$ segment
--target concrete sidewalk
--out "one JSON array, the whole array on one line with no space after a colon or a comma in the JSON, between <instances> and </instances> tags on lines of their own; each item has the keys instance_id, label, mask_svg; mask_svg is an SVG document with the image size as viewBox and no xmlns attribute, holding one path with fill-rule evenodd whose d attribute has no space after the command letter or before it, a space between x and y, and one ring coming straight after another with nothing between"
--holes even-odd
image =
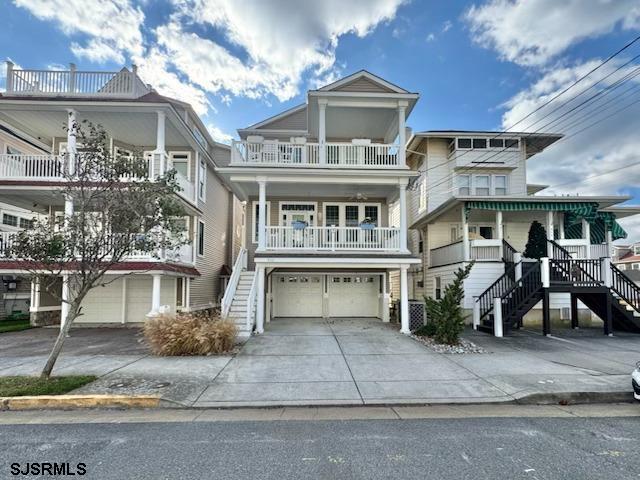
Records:
<instances>
[{"instance_id":1,"label":"concrete sidewalk","mask_svg":"<svg viewBox=\"0 0 640 480\"><path fill-rule=\"evenodd\" d=\"M148 355L135 330L74 330L54 374L94 374L101 377L95 382L80 389L77 393L160 394L167 405L203 408L314 405L397 405L442 403L557 402L563 399L590 401L631 401L630 373L640 356L640 336L620 334L606 338L600 332L585 330L564 332L563 338L548 338L532 332L523 331L502 339L469 331L464 336L486 349L488 353L458 355L437 353L412 339L398 333L393 326L366 319L315 320L311 319L284 319L271 322L264 335L251 337L236 356L157 358ZM36 374L42 366L48 343L55 335L55 331L39 329L0 336L0 375Z\"/></svg>"}]
</instances>

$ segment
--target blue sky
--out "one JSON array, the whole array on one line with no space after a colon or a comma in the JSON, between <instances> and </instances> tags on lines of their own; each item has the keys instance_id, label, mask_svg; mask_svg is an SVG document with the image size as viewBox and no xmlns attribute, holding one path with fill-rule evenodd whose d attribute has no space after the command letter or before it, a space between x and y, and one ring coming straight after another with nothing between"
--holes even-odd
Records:
<instances>
[{"instance_id":1,"label":"blue sky","mask_svg":"<svg viewBox=\"0 0 640 480\"><path fill-rule=\"evenodd\" d=\"M640 3L636 0L530 0L526 2L506 0L444 1L365 0L309 2L290 0L161 0L17 0L0 4L3 27L0 31L0 53L23 68L53 68L73 62L81 69L115 69L135 61L144 79L163 93L191 102L217 139L227 140L242 128L304 101L304 91L364 68L422 96L408 123L415 130L440 129L501 129L517 121L640 33ZM638 135L640 104L634 105L585 132L558 144L530 162L529 181L557 185L553 193L608 194L633 194L633 203L640 204L640 166L608 172L639 160L640 142ZM583 83L585 88L640 52L640 42ZM640 222L630 221L627 228L640 237ZM566 122L557 122L556 131L570 135ZM544 110L528 119L531 123L544 114ZM637 66L635 61L619 74Z\"/></svg>"}]
</instances>

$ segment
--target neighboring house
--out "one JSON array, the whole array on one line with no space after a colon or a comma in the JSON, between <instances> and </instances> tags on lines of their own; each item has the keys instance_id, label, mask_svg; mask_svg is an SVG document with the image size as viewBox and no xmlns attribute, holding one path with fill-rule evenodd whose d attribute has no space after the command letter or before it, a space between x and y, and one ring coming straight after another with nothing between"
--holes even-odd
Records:
<instances>
[{"instance_id":1,"label":"neighboring house","mask_svg":"<svg viewBox=\"0 0 640 480\"><path fill-rule=\"evenodd\" d=\"M551 313L577 319L577 300L585 301L584 295L598 296L584 285L585 279L595 277L593 284L610 284L609 273L599 276L602 262L610 262L613 240L627 236L615 219L640 213L640 209L617 206L631 198L627 196L547 196L539 194L546 186L526 184L527 160L560 139L562 135L474 131L428 131L415 134L408 140L407 164L420 175L412 185L410 205L411 251L422 256L422 268L412 271L413 295L439 298L457 269L471 261L476 263L464 284L465 294L463 305L470 313L475 310L475 322L479 328L495 333L493 320L496 312L493 306L496 296L504 305L502 313L506 329L520 325L524 316L548 294L542 313L547 334ZM531 224L536 220L545 227L548 241L547 248L551 263L521 262ZM603 293L589 308L601 316L607 299ZM524 277L533 282L528 292L518 291ZM551 286L545 279L545 275L551 275ZM518 294L528 297L517 300Z\"/></svg>"},{"instance_id":2,"label":"neighboring house","mask_svg":"<svg viewBox=\"0 0 640 480\"><path fill-rule=\"evenodd\" d=\"M636 271L640 272L640 241L629 245L614 245L614 254L612 260L615 265L621 270L626 271Z\"/></svg>"},{"instance_id":3,"label":"neighboring house","mask_svg":"<svg viewBox=\"0 0 640 480\"><path fill-rule=\"evenodd\" d=\"M65 202L57 188L62 180L58 166L67 152L73 149L76 140L64 130L70 122L87 120L107 130L111 152L142 152L149 160L150 176L173 166L178 172L177 178L182 190L177 194L186 211L185 231L192 242L173 251L156 256L149 254L128 258L107 274L121 277L105 286L92 290L83 303L83 315L77 318L77 324L119 324L140 323L149 315L210 309L218 304L226 284L224 276L240 250L242 239L235 223L242 222L243 206L215 172L216 166L229 163L230 147L214 142L190 105L160 95L140 80L135 70L122 69L118 72L78 72L72 64L70 71L17 70L8 62L6 92L0 96L0 196L14 211L31 212L31 215L18 215L7 211L9 226L3 221L0 238L4 245L9 244L16 229L29 228L28 219L35 214L49 216L65 211ZM31 286L30 307L33 324L60 323L61 302L35 285ZM3 276L24 273L19 260L0 259L0 272Z\"/></svg>"},{"instance_id":4,"label":"neighboring house","mask_svg":"<svg viewBox=\"0 0 640 480\"><path fill-rule=\"evenodd\" d=\"M398 272L402 332L409 333L407 268L421 262L409 252L407 244L408 219L407 184L416 173L407 168L405 158L406 133L405 121L420 97L364 70L307 93L305 103L239 131L241 140L233 142L230 164L217 170L230 184L240 199L247 202L245 234L247 248L236 263L222 304L223 314L235 318L245 336L254 328L260 334L272 317L373 317L389 322L390 273Z\"/></svg>"}]
</instances>

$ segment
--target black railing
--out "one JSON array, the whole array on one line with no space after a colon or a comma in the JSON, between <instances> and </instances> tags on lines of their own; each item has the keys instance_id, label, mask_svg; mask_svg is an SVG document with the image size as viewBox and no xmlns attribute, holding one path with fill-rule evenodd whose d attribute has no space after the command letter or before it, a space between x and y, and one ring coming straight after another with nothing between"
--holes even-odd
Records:
<instances>
[{"instance_id":1,"label":"black railing","mask_svg":"<svg viewBox=\"0 0 640 480\"><path fill-rule=\"evenodd\" d=\"M621 299L638 312L640 312L640 287L637 285L630 279L619 269L615 265L611 264L612 278L612 284L611 288Z\"/></svg>"},{"instance_id":2,"label":"black railing","mask_svg":"<svg viewBox=\"0 0 640 480\"><path fill-rule=\"evenodd\" d=\"M519 308L539 293L542 286L540 263L533 263L519 281L515 284L513 288L503 296L503 320L509 323L514 320L513 315L517 312Z\"/></svg>"},{"instance_id":3,"label":"black railing","mask_svg":"<svg viewBox=\"0 0 640 480\"><path fill-rule=\"evenodd\" d=\"M550 282L554 284L561 284L577 286L598 286L602 285L601 260L575 259L561 259L553 258L549 260L550 266Z\"/></svg>"},{"instance_id":4,"label":"black railing","mask_svg":"<svg viewBox=\"0 0 640 480\"><path fill-rule=\"evenodd\" d=\"M514 275L515 266L506 269L508 270L500 277L481 294L476 301L480 303L480 319L482 319L492 311L494 299L498 297L502 298L504 294L512 289L515 283L513 279Z\"/></svg>"},{"instance_id":5,"label":"black railing","mask_svg":"<svg viewBox=\"0 0 640 480\"><path fill-rule=\"evenodd\" d=\"M516 249L510 244L505 240L502 241L503 247L503 253L502 258L505 263L511 263L511 264L515 263L515 254L518 253Z\"/></svg>"}]
</instances>

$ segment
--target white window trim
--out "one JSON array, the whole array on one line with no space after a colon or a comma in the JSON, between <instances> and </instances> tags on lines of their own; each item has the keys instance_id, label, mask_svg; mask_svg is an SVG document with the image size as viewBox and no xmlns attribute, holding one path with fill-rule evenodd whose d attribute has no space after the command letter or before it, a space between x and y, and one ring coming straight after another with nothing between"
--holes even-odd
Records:
<instances>
[{"instance_id":1,"label":"white window trim","mask_svg":"<svg viewBox=\"0 0 640 480\"><path fill-rule=\"evenodd\" d=\"M462 136L460 137L456 137L454 143L455 150L461 150L466 151L470 150L491 151L519 151L521 148L521 138L517 137L504 137L498 138L479 136ZM517 141L517 147L490 147L490 140L499 139L503 141L503 146L507 140L513 140ZM473 148L473 139L484 139L486 142L486 148ZM459 139L467 140L471 140L471 147L460 147L458 141Z\"/></svg>"},{"instance_id":2,"label":"white window trim","mask_svg":"<svg viewBox=\"0 0 640 480\"><path fill-rule=\"evenodd\" d=\"M375 206L378 210L378 227L382 222L382 210L381 203L367 202L362 203L358 202L325 202L322 206L322 222L323 226L332 226L326 224L326 206L339 206L339 227L345 227L346 223L345 206L358 206L359 208L358 214L359 222L363 221L365 217L365 207L370 207Z\"/></svg>"},{"instance_id":3,"label":"white window trim","mask_svg":"<svg viewBox=\"0 0 640 480\"><path fill-rule=\"evenodd\" d=\"M206 250L206 222L200 218L197 219L195 241L196 245L196 255L199 257L204 257ZM201 223L202 225L203 238L202 247L202 253L200 253L200 241L199 228Z\"/></svg>"},{"instance_id":4,"label":"white window trim","mask_svg":"<svg viewBox=\"0 0 640 480\"><path fill-rule=\"evenodd\" d=\"M197 190L198 199L202 201L206 201L207 179L207 167L206 160L200 158L200 155L196 155L197 166L197 170L196 174L197 180L196 186ZM204 177L202 180L203 185L202 192L200 191L201 171L201 166L204 166Z\"/></svg>"},{"instance_id":5,"label":"white window trim","mask_svg":"<svg viewBox=\"0 0 640 480\"><path fill-rule=\"evenodd\" d=\"M440 293L440 299L442 298L442 294L443 290L442 285L442 276L438 275L436 275L435 277L434 275L433 286L433 298L437 300L439 299L437 295L438 285L437 279L441 280L440 281L440 289L439 287Z\"/></svg>"},{"instance_id":6,"label":"white window trim","mask_svg":"<svg viewBox=\"0 0 640 480\"><path fill-rule=\"evenodd\" d=\"M505 179L505 191L504 195L499 195L501 196L505 196L509 194L509 175L505 174L495 174L491 176L490 185L490 190L492 194L493 195L497 195L495 192L497 187L496 186L496 181L495 181L497 177L504 177Z\"/></svg>"},{"instance_id":7,"label":"white window trim","mask_svg":"<svg viewBox=\"0 0 640 480\"><path fill-rule=\"evenodd\" d=\"M492 186L491 175L489 174L475 174L477 175L473 175L472 187L472 191L474 196L479 196L477 193L477 189L480 188L487 188L488 190L488 195L492 195ZM480 177L487 177L488 181L487 187L478 187L477 183L477 179Z\"/></svg>"},{"instance_id":8,"label":"white window trim","mask_svg":"<svg viewBox=\"0 0 640 480\"><path fill-rule=\"evenodd\" d=\"M459 196L460 194L461 196L460 191L462 187L459 180L465 177L468 179L467 186L464 188L468 188L469 192L467 195L462 195L465 196L469 196L473 194L473 175L467 174L458 174L455 181L456 185L456 191Z\"/></svg>"},{"instance_id":9,"label":"white window trim","mask_svg":"<svg viewBox=\"0 0 640 480\"><path fill-rule=\"evenodd\" d=\"M187 160L187 180L191 181L191 168L192 164L191 157L191 151L172 151L168 153L173 166L173 161L174 155L186 155L187 157L186 162ZM206 191L206 183L205 184L205 193ZM206 181L206 177L205 180Z\"/></svg>"},{"instance_id":10,"label":"white window trim","mask_svg":"<svg viewBox=\"0 0 640 480\"><path fill-rule=\"evenodd\" d=\"M424 212L427 208L427 178L426 159L423 158L421 162L419 170L420 174L419 181L420 183L418 191L419 192L418 207L418 212L420 213Z\"/></svg>"},{"instance_id":11,"label":"white window trim","mask_svg":"<svg viewBox=\"0 0 640 480\"><path fill-rule=\"evenodd\" d=\"M291 201L279 201L279 217L278 215L279 226L284 226L283 211L282 207L284 204L305 205L314 205L314 212L313 212L315 219L314 226L318 226L318 202L306 201L301 201L293 200Z\"/></svg>"},{"instance_id":12,"label":"white window trim","mask_svg":"<svg viewBox=\"0 0 640 480\"><path fill-rule=\"evenodd\" d=\"M252 225L251 229L252 233L251 242L253 244L258 244L257 232L256 225L256 206L260 202L256 200L251 202L251 208L252 216L251 214ZM270 227L271 202L266 200L266 220L265 225Z\"/></svg>"}]
</instances>

